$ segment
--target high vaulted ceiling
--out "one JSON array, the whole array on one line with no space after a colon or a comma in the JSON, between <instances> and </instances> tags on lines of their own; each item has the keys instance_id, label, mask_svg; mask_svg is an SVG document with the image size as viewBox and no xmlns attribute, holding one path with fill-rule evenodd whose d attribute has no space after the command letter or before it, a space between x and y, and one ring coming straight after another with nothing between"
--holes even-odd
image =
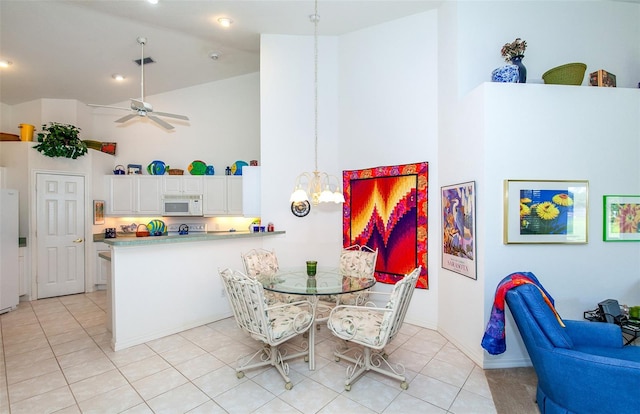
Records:
<instances>
[{"instance_id":1,"label":"high vaulted ceiling","mask_svg":"<svg viewBox=\"0 0 640 414\"><path fill-rule=\"evenodd\" d=\"M152 57L155 63L145 65L145 95L151 95L259 71L259 34L313 35L313 25L308 17L314 12L314 2L309 0L205 1L177 0L160 0L155 6L144 0L99 1L95 0L49 0L39 1L17 0L0 0L0 60L10 60L12 65L0 71L0 102L11 105L42 98L75 99L85 103L110 104L140 97L140 67L132 61L140 58L141 50L136 38L146 36L145 57ZM318 4L320 19L318 30L320 35L339 35L435 8L443 1L427 0L320 0ZM231 27L225 29L216 22L219 17L230 17L233 21ZM111 78L116 73L125 75L125 81L118 83ZM219 53L217 61L210 58L211 52Z\"/></svg>"}]
</instances>

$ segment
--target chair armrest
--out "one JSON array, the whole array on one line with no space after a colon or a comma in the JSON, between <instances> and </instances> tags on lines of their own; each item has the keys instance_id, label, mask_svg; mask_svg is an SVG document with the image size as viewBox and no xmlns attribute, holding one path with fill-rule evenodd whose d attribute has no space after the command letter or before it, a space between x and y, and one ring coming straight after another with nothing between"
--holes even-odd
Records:
<instances>
[{"instance_id":1,"label":"chair armrest","mask_svg":"<svg viewBox=\"0 0 640 414\"><path fill-rule=\"evenodd\" d=\"M623 345L623 339L621 330L618 325L606 323L572 320L564 320L567 333L575 345L586 345L600 347L621 348Z\"/></svg>"},{"instance_id":2,"label":"chair armrest","mask_svg":"<svg viewBox=\"0 0 640 414\"><path fill-rule=\"evenodd\" d=\"M615 413L636 412L638 408L638 384L640 384L640 363L633 360L626 360L583 353L578 351L560 348L544 351L546 360L542 367L535 367L539 377L539 383L544 389L545 394L554 401L562 401L564 409L568 412ZM631 347L628 351L635 351L635 347Z\"/></svg>"}]
</instances>

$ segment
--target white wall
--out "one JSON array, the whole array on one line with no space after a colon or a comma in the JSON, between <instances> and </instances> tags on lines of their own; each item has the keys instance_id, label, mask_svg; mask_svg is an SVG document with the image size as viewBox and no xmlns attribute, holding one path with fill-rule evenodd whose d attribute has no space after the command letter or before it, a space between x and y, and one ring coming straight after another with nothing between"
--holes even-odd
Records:
<instances>
[{"instance_id":1,"label":"white wall","mask_svg":"<svg viewBox=\"0 0 640 414\"><path fill-rule=\"evenodd\" d=\"M314 52L312 36L262 35L261 40L261 70L260 75L261 123L262 194L261 201L263 222L273 222L277 230L286 230L286 237L265 239L268 248L275 248L281 267L298 265L311 258L318 260L320 265L328 263L335 267L341 246L341 205L313 205L308 216L299 218L292 215L289 200L297 174L314 170ZM338 128L338 37L319 37L318 97L319 101L318 116L318 169L341 177L340 153L341 143Z\"/></svg>"},{"instance_id":2,"label":"white wall","mask_svg":"<svg viewBox=\"0 0 640 414\"><path fill-rule=\"evenodd\" d=\"M94 136L86 139L117 143L116 155L113 160L114 165L141 164L144 170L153 160L161 160L171 167L183 169L187 175L188 165L196 159L214 166L216 175L224 175L225 168L238 160L259 160L260 151L259 74L253 73L237 77L146 97L156 111L187 115L190 119L186 121L163 118L176 128L172 130L166 130L145 118L136 118L123 124L113 122L129 112L110 109L98 108L94 110ZM129 108L129 101L113 105Z\"/></svg>"},{"instance_id":3,"label":"white wall","mask_svg":"<svg viewBox=\"0 0 640 414\"><path fill-rule=\"evenodd\" d=\"M11 122L12 106L0 102L0 132L19 134L20 133L11 131L20 131L16 124L15 129Z\"/></svg>"},{"instance_id":4,"label":"white wall","mask_svg":"<svg viewBox=\"0 0 640 414\"><path fill-rule=\"evenodd\" d=\"M433 328L437 328L438 284L438 275L440 268L437 239L438 229L436 225L440 203L438 179L438 115L437 100L438 96L437 41L437 11L431 11L383 24L345 35L340 37L340 112L340 166L342 170L349 170L426 161L429 162L428 214L429 218L428 245L428 258L429 290L417 289L405 320L418 325ZM390 285L379 285L376 290L390 290Z\"/></svg>"}]
</instances>

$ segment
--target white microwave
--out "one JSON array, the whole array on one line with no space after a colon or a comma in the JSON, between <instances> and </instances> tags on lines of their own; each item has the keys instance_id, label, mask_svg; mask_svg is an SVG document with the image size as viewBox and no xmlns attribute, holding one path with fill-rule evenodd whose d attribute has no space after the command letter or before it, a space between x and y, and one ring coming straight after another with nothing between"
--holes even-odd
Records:
<instances>
[{"instance_id":1,"label":"white microwave","mask_svg":"<svg viewBox=\"0 0 640 414\"><path fill-rule=\"evenodd\" d=\"M203 206L202 195L164 195L162 198L162 216L203 216Z\"/></svg>"}]
</instances>

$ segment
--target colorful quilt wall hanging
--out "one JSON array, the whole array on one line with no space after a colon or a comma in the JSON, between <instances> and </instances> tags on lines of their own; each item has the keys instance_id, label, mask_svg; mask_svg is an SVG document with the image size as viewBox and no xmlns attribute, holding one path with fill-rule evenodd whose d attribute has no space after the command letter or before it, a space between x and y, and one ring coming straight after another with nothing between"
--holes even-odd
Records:
<instances>
[{"instance_id":1,"label":"colorful quilt wall hanging","mask_svg":"<svg viewBox=\"0 0 640 414\"><path fill-rule=\"evenodd\" d=\"M343 172L343 188L345 199L343 210L343 246L366 245L373 249L378 249L375 277L379 282L393 284L418 266L423 266L417 284L417 288L428 289L427 245L428 179L428 162L354 170Z\"/></svg>"}]
</instances>

